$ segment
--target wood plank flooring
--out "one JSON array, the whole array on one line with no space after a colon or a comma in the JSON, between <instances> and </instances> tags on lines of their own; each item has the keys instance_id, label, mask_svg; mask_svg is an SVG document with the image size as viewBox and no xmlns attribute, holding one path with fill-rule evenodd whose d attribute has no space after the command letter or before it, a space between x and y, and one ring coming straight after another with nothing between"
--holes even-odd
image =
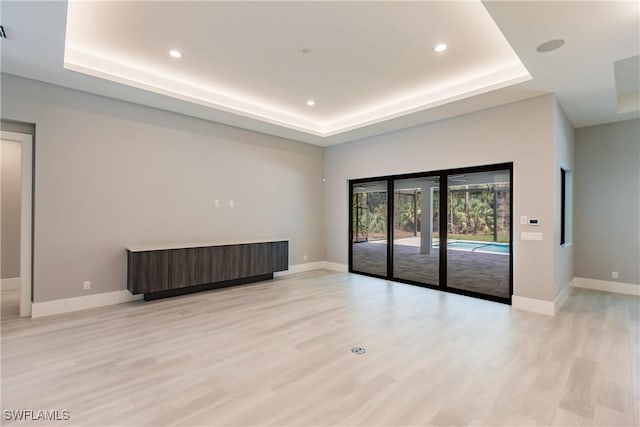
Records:
<instances>
[{"instance_id":1,"label":"wood plank flooring","mask_svg":"<svg viewBox=\"0 0 640 427\"><path fill-rule=\"evenodd\" d=\"M69 410L70 421L23 423L2 419L3 425L171 426L256 425L443 425L454 426L599 425L640 425L640 298L574 288L565 307L554 318L515 310L505 305L367 277L320 270L277 278L272 281L149 302L142 301L41 319L15 319L2 321L2 409ZM356 356L349 349L363 345L368 353Z\"/></svg>"},{"instance_id":2,"label":"wood plank flooring","mask_svg":"<svg viewBox=\"0 0 640 427\"><path fill-rule=\"evenodd\" d=\"M8 320L19 317L20 295L20 290L2 290L0 293L0 320Z\"/></svg>"}]
</instances>

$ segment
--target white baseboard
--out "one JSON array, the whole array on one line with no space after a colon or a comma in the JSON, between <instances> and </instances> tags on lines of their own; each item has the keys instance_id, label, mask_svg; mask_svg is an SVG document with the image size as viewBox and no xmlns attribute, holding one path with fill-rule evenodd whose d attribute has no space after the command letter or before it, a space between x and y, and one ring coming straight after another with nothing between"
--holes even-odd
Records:
<instances>
[{"instance_id":1,"label":"white baseboard","mask_svg":"<svg viewBox=\"0 0 640 427\"><path fill-rule=\"evenodd\" d=\"M555 305L553 301L548 301L531 298L524 297L513 295L512 300L512 307L516 309L523 310L545 315L554 316L556 312Z\"/></svg>"},{"instance_id":2,"label":"white baseboard","mask_svg":"<svg viewBox=\"0 0 640 427\"><path fill-rule=\"evenodd\" d=\"M348 265L344 264L337 263L325 261L325 265L324 268L330 270L334 271L347 273L348 271Z\"/></svg>"},{"instance_id":3,"label":"white baseboard","mask_svg":"<svg viewBox=\"0 0 640 427\"><path fill-rule=\"evenodd\" d=\"M556 297L554 301L554 310L556 314L566 302L572 290L574 285L575 279L572 279Z\"/></svg>"},{"instance_id":4,"label":"white baseboard","mask_svg":"<svg viewBox=\"0 0 640 427\"><path fill-rule=\"evenodd\" d=\"M76 311L133 301L142 299L143 295L132 295L128 290L122 290L118 291L71 298L55 300L32 304L32 312L31 317L35 318Z\"/></svg>"},{"instance_id":5,"label":"white baseboard","mask_svg":"<svg viewBox=\"0 0 640 427\"><path fill-rule=\"evenodd\" d=\"M538 299L523 297L514 295L512 298L512 304L513 308L550 316L554 316L566 302L571 292L573 286L574 280L571 280L556 297L553 301L540 300Z\"/></svg>"},{"instance_id":6,"label":"white baseboard","mask_svg":"<svg viewBox=\"0 0 640 427\"><path fill-rule=\"evenodd\" d=\"M21 287L21 278L19 277L14 277L16 278L11 278L1 279L0 282L0 290L4 291L7 290L19 290Z\"/></svg>"},{"instance_id":7,"label":"white baseboard","mask_svg":"<svg viewBox=\"0 0 640 427\"><path fill-rule=\"evenodd\" d=\"M324 261L318 261L320 262L315 262L293 265L289 266L288 270L274 273L274 277L280 277L289 275L297 273L305 272L324 268Z\"/></svg>"},{"instance_id":8,"label":"white baseboard","mask_svg":"<svg viewBox=\"0 0 640 427\"><path fill-rule=\"evenodd\" d=\"M640 285L634 284L601 280L577 277L574 280L574 287L590 289L624 294L631 295L640 296Z\"/></svg>"},{"instance_id":9,"label":"white baseboard","mask_svg":"<svg viewBox=\"0 0 640 427\"><path fill-rule=\"evenodd\" d=\"M326 269L341 272L348 272L348 265L324 261L318 261L320 262L304 263L305 264L290 265L287 271L278 272L274 273L274 277L279 277L286 276L292 274L304 272L321 269Z\"/></svg>"}]
</instances>

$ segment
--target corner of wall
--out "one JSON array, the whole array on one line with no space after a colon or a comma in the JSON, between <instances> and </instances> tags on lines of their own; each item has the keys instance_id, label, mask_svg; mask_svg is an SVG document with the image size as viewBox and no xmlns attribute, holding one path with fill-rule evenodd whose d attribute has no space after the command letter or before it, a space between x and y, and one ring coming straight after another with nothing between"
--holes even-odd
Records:
<instances>
[{"instance_id":1,"label":"corner of wall","mask_svg":"<svg viewBox=\"0 0 640 427\"><path fill-rule=\"evenodd\" d=\"M556 301L571 287L575 273L574 262L574 254L575 248L570 240L568 244L560 245L561 223L561 194L562 190L561 177L561 168L571 171L574 171L575 143L575 131L573 126L561 105L554 94L553 99L553 142L554 164L553 168L554 184L553 192L554 196L553 204L554 220L553 246L554 256L554 288ZM570 192L568 207L569 224L573 227L573 192ZM567 188L571 189L573 187L571 183ZM572 231L568 235L573 236Z\"/></svg>"}]
</instances>

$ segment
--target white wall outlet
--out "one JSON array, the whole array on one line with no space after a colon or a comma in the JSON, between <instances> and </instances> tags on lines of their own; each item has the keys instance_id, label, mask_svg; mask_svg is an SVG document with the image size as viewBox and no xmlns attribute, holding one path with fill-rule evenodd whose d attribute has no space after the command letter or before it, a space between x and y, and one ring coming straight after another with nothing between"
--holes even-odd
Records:
<instances>
[{"instance_id":1,"label":"white wall outlet","mask_svg":"<svg viewBox=\"0 0 640 427\"><path fill-rule=\"evenodd\" d=\"M614 279L618 279L619 277L619 273L616 271L612 271L612 278Z\"/></svg>"},{"instance_id":2,"label":"white wall outlet","mask_svg":"<svg viewBox=\"0 0 640 427\"><path fill-rule=\"evenodd\" d=\"M306 254L303 256L304 261L307 261L307 257L308 258Z\"/></svg>"},{"instance_id":3,"label":"white wall outlet","mask_svg":"<svg viewBox=\"0 0 640 427\"><path fill-rule=\"evenodd\" d=\"M89 281L84 281L83 284L83 289L85 290L89 290L91 287L91 282Z\"/></svg>"},{"instance_id":4,"label":"white wall outlet","mask_svg":"<svg viewBox=\"0 0 640 427\"><path fill-rule=\"evenodd\" d=\"M233 200L229 200L229 207L233 208L234 206L234 202Z\"/></svg>"},{"instance_id":5,"label":"white wall outlet","mask_svg":"<svg viewBox=\"0 0 640 427\"><path fill-rule=\"evenodd\" d=\"M217 207L219 207L220 203L221 202L217 199L215 200L214 201L214 205Z\"/></svg>"},{"instance_id":6,"label":"white wall outlet","mask_svg":"<svg viewBox=\"0 0 640 427\"><path fill-rule=\"evenodd\" d=\"M520 216L520 224L523 225L527 225L528 221L528 220L527 216Z\"/></svg>"}]
</instances>

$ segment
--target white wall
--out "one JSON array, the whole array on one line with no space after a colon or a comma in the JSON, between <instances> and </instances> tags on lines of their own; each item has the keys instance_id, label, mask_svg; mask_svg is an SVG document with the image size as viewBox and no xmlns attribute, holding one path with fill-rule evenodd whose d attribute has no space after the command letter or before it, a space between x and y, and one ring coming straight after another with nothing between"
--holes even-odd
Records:
<instances>
[{"instance_id":1,"label":"white wall","mask_svg":"<svg viewBox=\"0 0 640 427\"><path fill-rule=\"evenodd\" d=\"M555 229L554 224L555 200L554 109L555 102L553 95L547 95L421 126L328 148L325 153L325 174L327 178L325 197L325 222L327 238L327 261L345 264L348 262L348 179L508 162L514 162L514 225L514 295L552 301L556 296L554 267ZM520 231L534 231L533 227L520 225L518 219L520 215L539 218L542 224L534 229L543 233L543 241L519 241Z\"/></svg>"},{"instance_id":2,"label":"white wall","mask_svg":"<svg viewBox=\"0 0 640 427\"><path fill-rule=\"evenodd\" d=\"M570 284L574 277L574 246L572 242L560 247L561 233L561 167L571 171L570 177L573 178L574 164L574 129L559 103L554 99L554 180L554 240L555 296L559 294ZM566 234L571 237L574 232L570 232ZM571 216L571 212L567 212L567 216ZM573 224L572 218L569 223Z\"/></svg>"},{"instance_id":3,"label":"white wall","mask_svg":"<svg viewBox=\"0 0 640 427\"><path fill-rule=\"evenodd\" d=\"M576 248L576 277L633 284L640 284L640 119L626 121L576 129L576 141L575 148L576 164L575 179L574 240ZM611 274L614 270L619 272L619 279L613 279Z\"/></svg>"},{"instance_id":4,"label":"white wall","mask_svg":"<svg viewBox=\"0 0 640 427\"><path fill-rule=\"evenodd\" d=\"M290 238L290 264L303 263L303 254L308 255L308 262L324 260L323 209L323 148L269 136L16 77L2 73L2 116L6 119L35 123L37 131L35 148L34 302L41 302L126 289L125 246L135 244L208 240L249 237ZM91 291L82 291L82 283L85 279L93 282ZM234 199L236 207L229 209L227 202ZM214 198L221 201L221 207L214 207Z\"/></svg>"},{"instance_id":5,"label":"white wall","mask_svg":"<svg viewBox=\"0 0 640 427\"><path fill-rule=\"evenodd\" d=\"M2 279L20 277L20 233L21 179L21 146L19 142L2 140L1 145L1 175L0 179L1 205L1 231L1 240L0 244L1 260L0 270Z\"/></svg>"}]
</instances>

